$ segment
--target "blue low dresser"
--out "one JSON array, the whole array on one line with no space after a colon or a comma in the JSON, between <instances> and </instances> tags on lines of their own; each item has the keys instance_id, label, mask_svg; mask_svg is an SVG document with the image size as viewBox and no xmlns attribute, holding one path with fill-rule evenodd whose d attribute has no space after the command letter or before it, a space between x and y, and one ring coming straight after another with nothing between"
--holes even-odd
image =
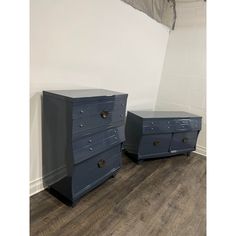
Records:
<instances>
[{"instance_id":1,"label":"blue low dresser","mask_svg":"<svg viewBox=\"0 0 236 236\"><path fill-rule=\"evenodd\" d=\"M87 90L75 90L43 91L43 169L46 174L51 171L63 168L65 173L63 177L58 179L54 184L49 184L49 191L67 204L73 205L86 193L116 174L121 166L121 146L125 139L124 132L124 124L126 108L127 94L120 93L106 90L93 89Z\"/></svg>"},{"instance_id":2,"label":"blue low dresser","mask_svg":"<svg viewBox=\"0 0 236 236\"><path fill-rule=\"evenodd\" d=\"M136 162L140 162L145 159L163 157L179 154L189 154L196 149L196 144L199 133L201 129L201 117L189 113L183 112L155 111L129 111L127 115L125 130L125 134L126 140L124 144L124 147L128 155L133 158Z\"/></svg>"}]
</instances>

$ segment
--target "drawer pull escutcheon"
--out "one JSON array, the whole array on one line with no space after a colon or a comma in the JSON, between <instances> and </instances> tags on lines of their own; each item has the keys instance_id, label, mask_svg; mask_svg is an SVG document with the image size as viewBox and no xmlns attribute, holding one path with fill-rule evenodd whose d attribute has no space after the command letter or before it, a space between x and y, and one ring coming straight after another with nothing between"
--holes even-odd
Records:
<instances>
[{"instance_id":1,"label":"drawer pull escutcheon","mask_svg":"<svg viewBox=\"0 0 236 236\"><path fill-rule=\"evenodd\" d=\"M103 168L104 167L106 162L104 161L106 160L99 160L97 165L98 165L99 168Z\"/></svg>"},{"instance_id":2,"label":"drawer pull escutcheon","mask_svg":"<svg viewBox=\"0 0 236 236\"><path fill-rule=\"evenodd\" d=\"M154 146L158 146L160 143L160 141L158 140L156 141L154 141L153 144Z\"/></svg>"},{"instance_id":3,"label":"drawer pull escutcheon","mask_svg":"<svg viewBox=\"0 0 236 236\"><path fill-rule=\"evenodd\" d=\"M108 117L109 113L108 111L102 111L100 114L103 119L106 119Z\"/></svg>"}]
</instances>

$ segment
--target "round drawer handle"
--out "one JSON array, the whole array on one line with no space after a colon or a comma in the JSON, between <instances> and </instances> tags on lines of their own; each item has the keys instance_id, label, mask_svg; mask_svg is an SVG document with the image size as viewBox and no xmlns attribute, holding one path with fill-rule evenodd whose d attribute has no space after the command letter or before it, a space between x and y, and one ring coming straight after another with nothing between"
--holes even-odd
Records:
<instances>
[{"instance_id":1,"label":"round drawer handle","mask_svg":"<svg viewBox=\"0 0 236 236\"><path fill-rule=\"evenodd\" d=\"M102 159L100 160L99 160L97 165L98 165L99 168L103 168L104 167L106 162L104 162L106 161Z\"/></svg>"},{"instance_id":2,"label":"round drawer handle","mask_svg":"<svg viewBox=\"0 0 236 236\"><path fill-rule=\"evenodd\" d=\"M109 113L108 111L102 111L100 114L100 116L104 119L106 119L108 117Z\"/></svg>"},{"instance_id":3,"label":"round drawer handle","mask_svg":"<svg viewBox=\"0 0 236 236\"><path fill-rule=\"evenodd\" d=\"M182 141L183 143L187 143L188 142L188 138L183 138Z\"/></svg>"},{"instance_id":4,"label":"round drawer handle","mask_svg":"<svg viewBox=\"0 0 236 236\"><path fill-rule=\"evenodd\" d=\"M158 140L156 141L154 141L153 144L154 146L158 146L160 143L160 141Z\"/></svg>"}]
</instances>

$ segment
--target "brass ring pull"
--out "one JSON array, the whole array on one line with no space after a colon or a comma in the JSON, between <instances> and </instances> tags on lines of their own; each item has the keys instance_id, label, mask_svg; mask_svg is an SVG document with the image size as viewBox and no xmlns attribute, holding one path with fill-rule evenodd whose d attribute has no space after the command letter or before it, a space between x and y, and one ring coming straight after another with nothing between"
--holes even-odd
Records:
<instances>
[{"instance_id":1,"label":"brass ring pull","mask_svg":"<svg viewBox=\"0 0 236 236\"><path fill-rule=\"evenodd\" d=\"M99 168L103 168L104 167L106 162L104 161L106 160L99 160L97 165L98 165Z\"/></svg>"},{"instance_id":2,"label":"brass ring pull","mask_svg":"<svg viewBox=\"0 0 236 236\"><path fill-rule=\"evenodd\" d=\"M158 140L156 141L154 141L153 144L154 146L158 146L160 143L160 141Z\"/></svg>"},{"instance_id":3,"label":"brass ring pull","mask_svg":"<svg viewBox=\"0 0 236 236\"><path fill-rule=\"evenodd\" d=\"M187 143L188 142L188 138L183 138L182 141L183 143Z\"/></svg>"},{"instance_id":4,"label":"brass ring pull","mask_svg":"<svg viewBox=\"0 0 236 236\"><path fill-rule=\"evenodd\" d=\"M102 111L100 114L100 116L104 119L106 119L108 117L109 113L108 111Z\"/></svg>"}]
</instances>

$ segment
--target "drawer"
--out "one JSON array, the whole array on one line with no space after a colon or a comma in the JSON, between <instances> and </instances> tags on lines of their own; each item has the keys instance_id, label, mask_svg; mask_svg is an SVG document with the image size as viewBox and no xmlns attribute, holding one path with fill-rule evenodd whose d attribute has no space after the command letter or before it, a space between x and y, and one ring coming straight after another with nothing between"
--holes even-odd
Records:
<instances>
[{"instance_id":1,"label":"drawer","mask_svg":"<svg viewBox=\"0 0 236 236\"><path fill-rule=\"evenodd\" d=\"M86 117L95 116L99 115L99 118L106 120L106 118L110 118L113 113L116 112L121 112L125 111L126 107L126 102L127 96L123 96L118 98L114 97L109 97L106 99L97 99L96 101L92 101L78 102L73 103L73 107L72 118L75 119L80 119ZM106 116L105 116L101 114L103 112L107 112L110 113Z\"/></svg>"},{"instance_id":2,"label":"drawer","mask_svg":"<svg viewBox=\"0 0 236 236\"><path fill-rule=\"evenodd\" d=\"M73 150L74 164L79 163L83 161L108 149L115 145L117 145L120 143L124 142L125 139L124 134L124 126L119 127L110 129L91 135L84 137L80 139L74 139L72 143Z\"/></svg>"},{"instance_id":3,"label":"drawer","mask_svg":"<svg viewBox=\"0 0 236 236\"><path fill-rule=\"evenodd\" d=\"M78 103L74 103L73 108L72 116L73 120L72 133L75 137L77 135L79 136L83 134L84 132L100 127L112 126L114 124L118 124L124 123L125 118L126 104L126 97L122 97L118 99L110 99L99 101L94 102Z\"/></svg>"},{"instance_id":4,"label":"drawer","mask_svg":"<svg viewBox=\"0 0 236 236\"><path fill-rule=\"evenodd\" d=\"M120 145L118 145L98 155L96 155L89 159L85 161L74 166L72 177L73 183L73 191L75 195L78 195L83 192L92 188L93 187L105 177L116 170L120 168L121 164L121 149Z\"/></svg>"},{"instance_id":5,"label":"drawer","mask_svg":"<svg viewBox=\"0 0 236 236\"><path fill-rule=\"evenodd\" d=\"M200 130L201 128L201 119L176 119L176 121L175 119L173 123L174 129L174 131L178 131L176 132L183 131L187 131Z\"/></svg>"},{"instance_id":6,"label":"drawer","mask_svg":"<svg viewBox=\"0 0 236 236\"><path fill-rule=\"evenodd\" d=\"M197 130L196 131L201 129L201 119L197 118L185 119L181 119L177 118L179 119L158 119L144 120L143 125L143 134L147 134L164 133L174 132L193 131Z\"/></svg>"},{"instance_id":7,"label":"drawer","mask_svg":"<svg viewBox=\"0 0 236 236\"><path fill-rule=\"evenodd\" d=\"M139 154L142 155L159 154L164 153L168 153L170 145L171 139L172 134L160 134L158 135L151 135L143 136L141 139L139 146Z\"/></svg>"},{"instance_id":8,"label":"drawer","mask_svg":"<svg viewBox=\"0 0 236 236\"><path fill-rule=\"evenodd\" d=\"M160 133L171 132L171 122L169 120L161 119L157 120L153 119L154 120L144 120L143 123L143 134L151 134Z\"/></svg>"},{"instance_id":9,"label":"drawer","mask_svg":"<svg viewBox=\"0 0 236 236\"><path fill-rule=\"evenodd\" d=\"M170 152L172 153L177 152L183 150L194 150L195 148L198 135L198 131L193 131L195 132L186 132L174 133L172 139L172 140L170 148Z\"/></svg>"}]
</instances>

